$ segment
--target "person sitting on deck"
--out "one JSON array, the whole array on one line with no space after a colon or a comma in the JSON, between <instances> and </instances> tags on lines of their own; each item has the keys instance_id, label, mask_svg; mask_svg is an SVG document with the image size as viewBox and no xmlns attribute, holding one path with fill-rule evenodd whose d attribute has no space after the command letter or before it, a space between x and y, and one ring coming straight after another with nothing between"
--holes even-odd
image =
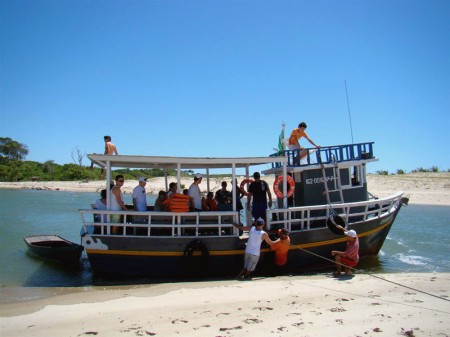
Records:
<instances>
[{"instance_id":1,"label":"person sitting on deck","mask_svg":"<svg viewBox=\"0 0 450 337\"><path fill-rule=\"evenodd\" d=\"M170 197L173 193L177 193L177 183L175 182L171 182L169 185L169 190L167 192L167 197Z\"/></svg>"},{"instance_id":2,"label":"person sitting on deck","mask_svg":"<svg viewBox=\"0 0 450 337\"><path fill-rule=\"evenodd\" d=\"M160 190L157 199L155 200L154 207L154 211L163 212L167 210L167 206L169 205L164 203L167 198L167 192Z\"/></svg>"},{"instance_id":3,"label":"person sitting on deck","mask_svg":"<svg viewBox=\"0 0 450 337\"><path fill-rule=\"evenodd\" d=\"M94 209L101 210L107 210L107 202L106 197L107 199L107 193L106 189L102 189L100 193L100 199L97 199L94 205L93 206ZM94 222L101 222L102 216L99 214L94 214ZM105 213L103 216L103 222L107 222L107 217Z\"/></svg>"},{"instance_id":4,"label":"person sitting on deck","mask_svg":"<svg viewBox=\"0 0 450 337\"><path fill-rule=\"evenodd\" d=\"M232 209L232 196L231 192L227 190L227 183L228 182L224 181L221 184L222 188L217 191L216 190L215 198L217 202L217 209L220 211L231 211Z\"/></svg>"},{"instance_id":5,"label":"person sitting on deck","mask_svg":"<svg viewBox=\"0 0 450 337\"><path fill-rule=\"evenodd\" d=\"M218 208L218 206L215 199L214 200L214 196L213 192L208 192L207 196L205 199L203 196L202 201L202 210L205 211L216 211Z\"/></svg>"}]
</instances>

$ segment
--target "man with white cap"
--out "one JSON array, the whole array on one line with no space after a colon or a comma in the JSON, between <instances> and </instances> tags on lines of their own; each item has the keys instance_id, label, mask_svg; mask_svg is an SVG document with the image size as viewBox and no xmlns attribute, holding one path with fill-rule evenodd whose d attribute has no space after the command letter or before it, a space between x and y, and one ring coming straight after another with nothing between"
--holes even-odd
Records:
<instances>
[{"instance_id":1,"label":"man with white cap","mask_svg":"<svg viewBox=\"0 0 450 337\"><path fill-rule=\"evenodd\" d=\"M190 186L188 190L188 195L192 198L194 205L195 212L196 211L202 211L202 199L201 192L199 186L199 185L202 181L202 174L198 173L194 175L194 181Z\"/></svg>"},{"instance_id":2,"label":"man with white cap","mask_svg":"<svg viewBox=\"0 0 450 337\"><path fill-rule=\"evenodd\" d=\"M356 266L359 260L359 242L357 234L355 230L346 230L340 226L337 227L341 227L344 233L347 236L347 240L345 252L337 251L333 250L331 253L332 256L335 256L335 258L337 269L333 276L339 277L341 274L341 265L345 265L345 275L351 275L350 268Z\"/></svg>"},{"instance_id":3,"label":"man with white cap","mask_svg":"<svg viewBox=\"0 0 450 337\"><path fill-rule=\"evenodd\" d=\"M141 176L138 180L138 186L136 186L133 190L133 194L132 194L134 209L136 211L144 212L147 211L147 207L146 194L145 186L147 182L147 178Z\"/></svg>"}]
</instances>

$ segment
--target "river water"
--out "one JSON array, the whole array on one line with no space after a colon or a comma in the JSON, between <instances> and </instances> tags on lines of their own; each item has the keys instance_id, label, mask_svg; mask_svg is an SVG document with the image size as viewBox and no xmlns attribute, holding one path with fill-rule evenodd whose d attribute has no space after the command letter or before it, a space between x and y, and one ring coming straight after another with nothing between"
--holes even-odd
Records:
<instances>
[{"instance_id":1,"label":"river water","mask_svg":"<svg viewBox=\"0 0 450 337\"><path fill-rule=\"evenodd\" d=\"M90 287L88 286L119 284L114 280L102 279L93 275L87 259L83 256L81 268L64 270L59 266L34 258L27 253L27 248L23 240L23 236L41 234L57 234L74 242L80 242L79 234L81 225L78 209L87 208L98 198L98 193L90 193L32 190L8 190L0 189L0 240L2 255L0 262L0 284L3 295L0 300L8 300L7 288L60 287ZM368 272L384 273L401 272L450 272L450 206L410 205L402 208L379 255L375 257L368 257L361 259L358 269ZM131 203L131 194L123 196L127 203ZM138 283L148 283L148 280L135 280L127 282ZM155 197L148 196L149 205L153 202ZM32 292L28 291L26 296L33 297Z\"/></svg>"}]
</instances>

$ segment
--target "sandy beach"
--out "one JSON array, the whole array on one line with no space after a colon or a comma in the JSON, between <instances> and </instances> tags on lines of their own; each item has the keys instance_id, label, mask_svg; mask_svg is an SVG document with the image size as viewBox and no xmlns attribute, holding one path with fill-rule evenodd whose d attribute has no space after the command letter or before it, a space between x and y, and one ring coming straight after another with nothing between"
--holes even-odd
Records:
<instances>
[{"instance_id":1,"label":"sandy beach","mask_svg":"<svg viewBox=\"0 0 450 337\"><path fill-rule=\"evenodd\" d=\"M404 191L406 196L410 196L410 204L423 204L450 205L450 173L425 173L414 173L399 175L379 175L371 174L367 175L368 186L369 192L378 197L386 197L398 191ZM54 190L80 192L98 192L105 187L105 182L99 180L95 181L64 181L32 182L28 181L20 182L0 182L0 188L11 189L23 189ZM156 194L161 190L166 190L165 181L163 177L149 179L146 188L148 194ZM122 190L126 193L131 193L133 189L139 183L135 180L126 180ZM209 189L213 191L218 190L223 179L217 178L213 178L209 180ZM190 178L182 178L181 183L186 189L194 181ZM272 187L274 179L274 176L263 177ZM207 191L207 181L205 180L200 186L202 191ZM169 182L176 181L176 177L168 177ZM230 179L224 179L228 181L229 190L231 188ZM238 182L242 181L245 177L239 177Z\"/></svg>"},{"instance_id":2,"label":"sandy beach","mask_svg":"<svg viewBox=\"0 0 450 337\"><path fill-rule=\"evenodd\" d=\"M324 274L300 276L267 278L257 278L252 281L227 280L206 282L172 283L131 288L79 289L67 294L25 303L1 304L1 333L2 337L17 336L114 336L325 336L450 336L450 273L420 274L396 274L370 275L358 274L351 277L336 279Z\"/></svg>"}]
</instances>

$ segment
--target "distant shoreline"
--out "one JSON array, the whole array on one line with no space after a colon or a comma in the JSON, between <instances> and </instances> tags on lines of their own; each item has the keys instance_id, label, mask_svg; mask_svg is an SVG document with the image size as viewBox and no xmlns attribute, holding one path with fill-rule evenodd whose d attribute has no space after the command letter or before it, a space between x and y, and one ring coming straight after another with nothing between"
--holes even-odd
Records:
<instances>
[{"instance_id":1,"label":"distant shoreline","mask_svg":"<svg viewBox=\"0 0 450 337\"><path fill-rule=\"evenodd\" d=\"M411 204L450 205L450 173L446 172L442 173L435 173L423 172L398 175L380 175L368 174L367 177L369 192L378 197L385 197L400 191L405 192L405 196L409 196ZM39 181L33 182L29 181L17 182L0 182L0 189L21 189L44 190L51 190L77 192L98 192L105 187L105 181L99 180L92 181ZM166 190L164 177L150 178L146 186L147 194L156 194L161 190ZM222 181L224 180L228 182L228 189L231 190L231 179L227 179L212 177L209 181L209 186L210 190L215 191L219 189ZM138 183L136 180L127 180L124 185L123 192L129 194ZM189 178L182 178L181 183L187 189L193 180ZM274 176L263 177L272 187L274 179ZM207 183L205 179L200 186L202 191L207 191ZM168 177L169 182L176 181L176 177ZM245 177L238 177L240 183Z\"/></svg>"}]
</instances>

